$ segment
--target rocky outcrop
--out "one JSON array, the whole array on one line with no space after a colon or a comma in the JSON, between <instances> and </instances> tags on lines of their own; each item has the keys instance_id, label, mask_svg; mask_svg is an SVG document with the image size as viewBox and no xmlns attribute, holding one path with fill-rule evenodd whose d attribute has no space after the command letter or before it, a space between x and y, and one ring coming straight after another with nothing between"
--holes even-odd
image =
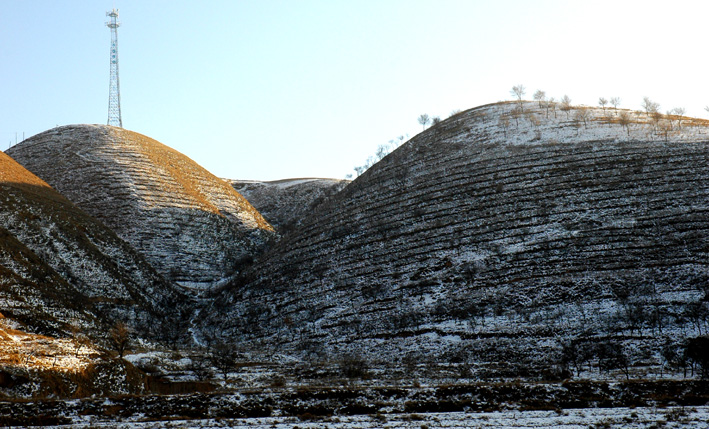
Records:
<instances>
[{"instance_id":1,"label":"rocky outcrop","mask_svg":"<svg viewBox=\"0 0 709 429\"><path fill-rule=\"evenodd\" d=\"M110 326L117 322L122 322L135 329L137 335L155 334L181 316L185 301L184 295L160 276L142 257L104 225L82 211L40 179L25 169L4 153L0 153L0 311L3 324L42 334L64 336L74 332L81 332L103 341Z\"/></svg>"},{"instance_id":2,"label":"rocky outcrop","mask_svg":"<svg viewBox=\"0 0 709 429\"><path fill-rule=\"evenodd\" d=\"M626 129L619 122L619 111L575 107L567 111L524 104L503 103L467 110L429 129L379 162L287 234L273 250L261 257L248 274L220 293L204 326L219 326L234 337L316 354L355 353L393 363L408 356L474 364L473 371L538 371L559 364L565 344L614 342L632 358L657 362L663 335L670 334L674 340L702 332L707 323L687 315L693 311L707 312L707 285L709 281L709 135L704 121L667 117L659 121L636 112L626 112L633 119Z\"/></svg>"},{"instance_id":3,"label":"rocky outcrop","mask_svg":"<svg viewBox=\"0 0 709 429\"><path fill-rule=\"evenodd\" d=\"M239 180L226 180L264 216L267 221L281 232L294 228L311 214L316 207L331 198L349 184L349 180L307 178L289 179L267 182Z\"/></svg>"},{"instance_id":4,"label":"rocky outcrop","mask_svg":"<svg viewBox=\"0 0 709 429\"><path fill-rule=\"evenodd\" d=\"M32 137L8 150L8 154L60 192L80 208L104 223L141 253L165 277L186 285L216 282L233 275L244 261L249 260L274 234L271 227L251 205L228 184L212 175L184 155L146 136L119 128L100 125L73 125L56 128Z\"/></svg>"}]
</instances>

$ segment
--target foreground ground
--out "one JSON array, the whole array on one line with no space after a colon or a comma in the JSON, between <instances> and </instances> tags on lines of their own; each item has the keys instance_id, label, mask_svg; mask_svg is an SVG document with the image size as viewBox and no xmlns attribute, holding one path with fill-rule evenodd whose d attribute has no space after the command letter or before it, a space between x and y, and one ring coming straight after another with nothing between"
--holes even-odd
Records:
<instances>
[{"instance_id":1,"label":"foreground ground","mask_svg":"<svg viewBox=\"0 0 709 429\"><path fill-rule=\"evenodd\" d=\"M14 400L0 401L0 426L19 426L153 428L171 427L190 428L234 427L279 428L367 428L540 427L691 427L706 428L709 421L709 383L701 380L665 380L529 382L470 383L433 386L368 386L356 385L321 387L279 387L240 389L205 393L130 395L63 400L54 399Z\"/></svg>"},{"instance_id":2,"label":"foreground ground","mask_svg":"<svg viewBox=\"0 0 709 429\"><path fill-rule=\"evenodd\" d=\"M220 427L241 428L427 428L507 427L512 428L601 428L619 427L634 428L661 427L706 428L709 421L709 407L672 407L663 409L643 407L639 408L614 408L576 409L553 411L510 411L467 413L463 412L440 413L371 415L316 418L309 420L296 417L278 417L233 419L179 420L153 422L102 422L89 417L83 422L60 427L86 428L93 427L138 428L214 428Z\"/></svg>"}]
</instances>

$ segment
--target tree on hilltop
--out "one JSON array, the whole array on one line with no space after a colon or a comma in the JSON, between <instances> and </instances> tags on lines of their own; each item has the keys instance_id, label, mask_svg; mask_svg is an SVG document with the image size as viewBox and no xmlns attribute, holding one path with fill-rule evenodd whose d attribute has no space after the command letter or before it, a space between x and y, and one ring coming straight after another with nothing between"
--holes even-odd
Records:
<instances>
[{"instance_id":1,"label":"tree on hilltop","mask_svg":"<svg viewBox=\"0 0 709 429\"><path fill-rule=\"evenodd\" d=\"M521 84L513 86L513 87L510 92L517 100L520 107L521 109L522 103L522 98L525 94L526 92L526 88Z\"/></svg>"},{"instance_id":2,"label":"tree on hilltop","mask_svg":"<svg viewBox=\"0 0 709 429\"><path fill-rule=\"evenodd\" d=\"M430 118L428 114L423 114L418 117L418 123L422 125L423 126L423 130L425 130L426 126L430 123Z\"/></svg>"},{"instance_id":3,"label":"tree on hilltop","mask_svg":"<svg viewBox=\"0 0 709 429\"><path fill-rule=\"evenodd\" d=\"M565 95L561 98L560 102L561 106L561 110L566 112L567 118L568 120L569 116L569 112L571 109L571 100L569 96Z\"/></svg>"},{"instance_id":4,"label":"tree on hilltop","mask_svg":"<svg viewBox=\"0 0 709 429\"><path fill-rule=\"evenodd\" d=\"M542 107L543 103L546 99L546 95L545 91L539 90L537 90L534 94L533 96L534 100L539 102L538 103L540 108Z\"/></svg>"},{"instance_id":5,"label":"tree on hilltop","mask_svg":"<svg viewBox=\"0 0 709 429\"><path fill-rule=\"evenodd\" d=\"M617 110L617 108L620 104L621 100L619 97L612 97L610 100L610 104L614 106L614 110L618 111Z\"/></svg>"},{"instance_id":6,"label":"tree on hilltop","mask_svg":"<svg viewBox=\"0 0 709 429\"><path fill-rule=\"evenodd\" d=\"M602 97L600 97L598 103L602 108L605 115L605 107L608 103L608 101L606 98Z\"/></svg>"},{"instance_id":7,"label":"tree on hilltop","mask_svg":"<svg viewBox=\"0 0 709 429\"><path fill-rule=\"evenodd\" d=\"M652 116L653 113L659 112L661 106L657 103L652 101L649 97L645 96L643 99L642 106L648 117Z\"/></svg>"}]
</instances>

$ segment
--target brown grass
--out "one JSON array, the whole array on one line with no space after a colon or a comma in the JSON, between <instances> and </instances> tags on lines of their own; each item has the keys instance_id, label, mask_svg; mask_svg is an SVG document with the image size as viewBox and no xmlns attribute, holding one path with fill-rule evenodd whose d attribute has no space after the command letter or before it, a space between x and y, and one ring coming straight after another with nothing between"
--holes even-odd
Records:
<instances>
[{"instance_id":1,"label":"brown grass","mask_svg":"<svg viewBox=\"0 0 709 429\"><path fill-rule=\"evenodd\" d=\"M9 156L2 152L0 152L0 183L7 182L19 184L31 185L51 188L48 184L27 170Z\"/></svg>"},{"instance_id":2,"label":"brown grass","mask_svg":"<svg viewBox=\"0 0 709 429\"><path fill-rule=\"evenodd\" d=\"M212 174L188 157L181 153L153 139L138 133L122 129L113 129L114 132L123 134L122 139L136 143L134 149L149 159L156 166L167 172L180 188L175 190L183 192L199 203L204 210L217 214L221 214L219 209L198 186L200 181L211 182L211 186L218 187L221 191L237 200L241 209L253 215L259 227L263 229L272 230L270 225L253 206L230 185Z\"/></svg>"}]
</instances>

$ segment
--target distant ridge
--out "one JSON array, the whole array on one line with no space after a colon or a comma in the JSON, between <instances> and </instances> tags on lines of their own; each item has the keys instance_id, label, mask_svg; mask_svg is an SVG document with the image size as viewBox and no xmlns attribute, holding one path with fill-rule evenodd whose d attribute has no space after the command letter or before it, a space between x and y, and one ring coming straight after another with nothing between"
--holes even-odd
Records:
<instances>
[{"instance_id":1,"label":"distant ridge","mask_svg":"<svg viewBox=\"0 0 709 429\"><path fill-rule=\"evenodd\" d=\"M47 182L81 208L105 223L146 257L160 273L172 280L188 285L216 283L236 273L243 261L250 259L273 234L273 229L251 205L229 185L211 174L182 154L146 136L120 128L101 125L72 125L53 129L34 136L7 151L9 155Z\"/></svg>"},{"instance_id":2,"label":"distant ridge","mask_svg":"<svg viewBox=\"0 0 709 429\"><path fill-rule=\"evenodd\" d=\"M257 181L225 179L241 194L275 227L280 231L295 227L313 212L314 208L332 197L351 182L347 180L316 178L295 178L272 181Z\"/></svg>"}]
</instances>

